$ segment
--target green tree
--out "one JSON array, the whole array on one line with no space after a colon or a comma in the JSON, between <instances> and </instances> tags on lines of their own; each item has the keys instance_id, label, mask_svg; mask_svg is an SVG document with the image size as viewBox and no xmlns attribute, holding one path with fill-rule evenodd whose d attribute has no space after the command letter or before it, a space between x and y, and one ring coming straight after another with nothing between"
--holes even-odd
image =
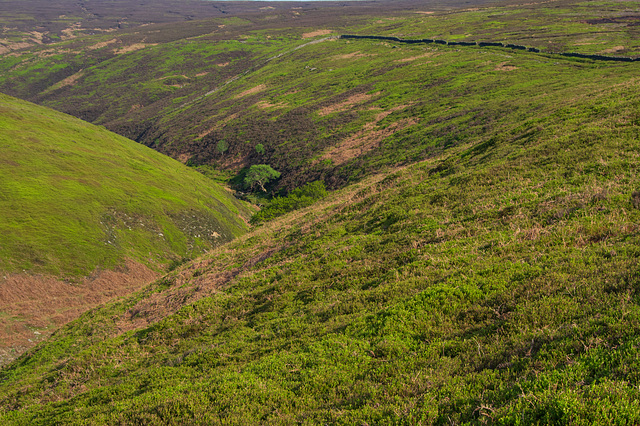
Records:
<instances>
[{"instance_id":1,"label":"green tree","mask_svg":"<svg viewBox=\"0 0 640 426\"><path fill-rule=\"evenodd\" d=\"M280 177L281 173L275 170L271 166L264 164L260 165L252 165L249 169L244 179L245 187L253 189L257 186L263 191L266 192L265 185L269 182Z\"/></svg>"},{"instance_id":2,"label":"green tree","mask_svg":"<svg viewBox=\"0 0 640 426\"><path fill-rule=\"evenodd\" d=\"M263 144L257 144L255 147L256 152L257 152L262 155L265 154L265 149Z\"/></svg>"},{"instance_id":3,"label":"green tree","mask_svg":"<svg viewBox=\"0 0 640 426\"><path fill-rule=\"evenodd\" d=\"M228 150L229 146L228 142L227 142L224 140L219 140L216 146L217 151L223 154Z\"/></svg>"}]
</instances>

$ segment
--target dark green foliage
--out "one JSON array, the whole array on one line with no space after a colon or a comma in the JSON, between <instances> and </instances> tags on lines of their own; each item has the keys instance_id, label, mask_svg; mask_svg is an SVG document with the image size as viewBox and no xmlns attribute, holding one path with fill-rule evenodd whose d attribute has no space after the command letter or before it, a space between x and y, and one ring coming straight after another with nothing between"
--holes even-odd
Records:
<instances>
[{"instance_id":1,"label":"dark green foliage","mask_svg":"<svg viewBox=\"0 0 640 426\"><path fill-rule=\"evenodd\" d=\"M266 192L265 186L271 181L280 177L281 173L275 170L271 166L264 164L259 165L254 165L249 168L244 178L244 182L245 188L253 190L257 187Z\"/></svg>"},{"instance_id":2,"label":"dark green foliage","mask_svg":"<svg viewBox=\"0 0 640 426\"><path fill-rule=\"evenodd\" d=\"M224 154L229 148L229 143L224 140L219 140L216 145L216 149L220 154Z\"/></svg>"},{"instance_id":3,"label":"dark green foliage","mask_svg":"<svg viewBox=\"0 0 640 426\"><path fill-rule=\"evenodd\" d=\"M295 189L285 197L276 197L268 201L261 209L253 215L250 221L251 224L256 224L276 218L294 210L310 206L315 202L325 197L327 192L323 181L316 181L307 184L300 188Z\"/></svg>"}]
</instances>

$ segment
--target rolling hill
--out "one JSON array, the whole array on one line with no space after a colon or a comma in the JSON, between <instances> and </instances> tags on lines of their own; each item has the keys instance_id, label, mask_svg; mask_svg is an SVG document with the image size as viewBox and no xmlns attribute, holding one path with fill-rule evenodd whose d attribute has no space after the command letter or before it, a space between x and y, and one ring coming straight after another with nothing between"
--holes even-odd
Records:
<instances>
[{"instance_id":1,"label":"rolling hill","mask_svg":"<svg viewBox=\"0 0 640 426\"><path fill-rule=\"evenodd\" d=\"M74 64L72 56L107 39L88 37L61 44L56 57L26 49L18 56L0 60L5 84L40 101L91 119L193 165L207 164L234 174L253 164L268 164L283 173L271 190L300 188L303 183L321 180L334 190L314 204L275 218L173 270L142 289L88 311L0 371L0 418L8 424L629 424L640 423L640 224L640 91L637 62L602 61L560 55L567 52L638 57L635 3L559 1L432 10L417 8L376 15L372 10L309 28L310 12L279 11L163 26L152 25L116 33L117 41L89 51L108 55L84 68L64 71L77 78L71 82L31 72L50 63ZM534 49L338 38L341 33L523 45ZM116 54L124 45L140 48ZM130 92L117 98L124 85Z\"/></svg>"},{"instance_id":2,"label":"rolling hill","mask_svg":"<svg viewBox=\"0 0 640 426\"><path fill-rule=\"evenodd\" d=\"M616 75L609 75L597 62L561 58L558 53L572 52L631 57L640 55L636 9L627 2L590 3L563 0L545 4L507 4L500 6L477 4L475 9L442 10L425 3L379 10L369 7L343 15L331 7L269 10L216 19L144 26L109 34L85 37L25 50L0 60L0 90L58 109L107 128L189 164L211 164L237 173L249 165L267 163L284 174L274 188L287 192L307 182L322 178L334 189L390 165L407 164L438 152L444 147L497 126L510 128L540 96L558 96L541 106L564 103L591 91L592 79L573 78L589 69L615 84ZM403 45L383 41L335 39L342 34L374 35L440 39L452 42L495 42L533 47L541 53L491 47L427 44Z\"/></svg>"},{"instance_id":3,"label":"rolling hill","mask_svg":"<svg viewBox=\"0 0 640 426\"><path fill-rule=\"evenodd\" d=\"M245 222L251 211L224 189L195 171L154 151L107 131L69 116L0 94L0 142L2 149L0 156L0 267L3 278L3 296L1 305L4 340L16 334L4 329L14 327L31 329L30 337L47 334L55 324L78 315L79 306L96 305L96 299L144 284L171 261L192 257L243 234L247 229ZM97 285L94 281L113 271L120 271L119 275ZM47 311L48 320L38 316Z\"/></svg>"},{"instance_id":4,"label":"rolling hill","mask_svg":"<svg viewBox=\"0 0 640 426\"><path fill-rule=\"evenodd\" d=\"M13 425L29 422L106 424L113 423L178 424L185 421L204 424L319 424L432 424L496 421L530 424L637 422L640 417L637 366L640 328L638 222L639 218L637 96L628 93L629 86L618 85L589 101L590 114L549 117L535 137L523 132L480 143L475 137L448 150L438 159L427 160L347 186L312 207L283 216L177 270L130 297L89 312L0 373L3 419Z\"/></svg>"}]
</instances>

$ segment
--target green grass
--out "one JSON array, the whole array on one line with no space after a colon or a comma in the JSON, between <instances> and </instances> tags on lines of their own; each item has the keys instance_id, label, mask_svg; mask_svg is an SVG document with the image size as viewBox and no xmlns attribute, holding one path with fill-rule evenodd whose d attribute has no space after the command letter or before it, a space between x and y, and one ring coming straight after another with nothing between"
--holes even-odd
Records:
<instances>
[{"instance_id":1,"label":"green grass","mask_svg":"<svg viewBox=\"0 0 640 426\"><path fill-rule=\"evenodd\" d=\"M602 78L620 82L634 73L635 64L620 64L618 76L609 65L555 56L549 53L570 51L628 56L638 55L637 28L630 17L635 9L627 2L592 3L566 0L549 5L502 5L469 10L438 11L430 15L399 10L384 18L371 11L354 17L350 26L331 19L322 23L335 34L347 33L514 43L542 49L540 54L493 48L397 45L364 40L334 41L312 44L301 35L311 29L292 18L273 24L258 16L228 21L218 19L139 28L108 35L89 36L24 51L20 56L0 59L0 90L50 106L101 125L174 157L187 154L194 163L239 171L238 165L267 164L284 173L277 189L287 191L314 180L331 178L334 189L390 166L421 160L446 147L484 132L507 128L540 104L539 118L546 114L545 105L561 104L590 92L592 82ZM366 150L344 162L325 155L352 137L369 137L378 130L384 136L369 143L382 149ZM318 116L325 107L364 92L374 96L369 100L332 114ZM147 43L144 49L115 56L114 49L137 43ZM377 123L375 108L401 108ZM60 86L58 82L82 69L82 73L73 84ZM227 153L219 154L214 148L221 139L231 144ZM255 155L253 147L260 143L267 149L263 156ZM117 40L103 49L92 49L98 42ZM408 119L399 130L389 126L400 119ZM263 85L258 92L246 92Z\"/></svg>"},{"instance_id":2,"label":"green grass","mask_svg":"<svg viewBox=\"0 0 640 426\"><path fill-rule=\"evenodd\" d=\"M241 235L247 229L240 217L250 212L224 189L175 161L105 130L53 111L2 95L0 126L3 149L0 162L2 194L0 200L0 269L9 272L26 270L31 273L50 273L56 275L86 275L96 268L111 268L127 257L158 267L176 256L191 256L201 253L206 249ZM210 236L213 232L220 235L216 238Z\"/></svg>"},{"instance_id":3,"label":"green grass","mask_svg":"<svg viewBox=\"0 0 640 426\"><path fill-rule=\"evenodd\" d=\"M194 42L201 58L209 48L214 65L226 49L237 43L239 78L231 80L220 73L175 95L192 100L178 108L159 99L152 114L142 111L126 118L131 126L158 116L162 123L148 135L158 149L190 154L193 162L216 164L200 169L220 180L230 177L221 167L240 159L282 170L281 186L291 188L320 179L336 190L311 205L265 221L249 233L180 266L184 255L172 263L173 271L141 291L86 313L0 372L0 417L8 424L485 424L639 424L640 272L639 92L636 63L604 63L492 48L397 45L372 41L328 41L291 50L304 43L292 29L265 35L242 27L245 43L229 40L207 47L205 37ZM433 33L424 29L428 16L412 16L349 28L360 33L498 39L516 34L516 21L532 34L546 24L552 33L569 23L557 46L575 46L582 32L599 33L581 20L623 12L630 3L564 3L552 9L496 8L434 16ZM86 74L113 90L128 74L124 67L156 54L162 65L182 41L104 62ZM368 130L385 136L342 163L347 143ZM607 46L633 38L633 27L600 35ZM157 188L145 189L146 197L167 203L178 198ZM157 219L174 244L184 244L169 219ZM175 61L154 78L181 75ZM78 192L85 184L77 180L57 185ZM274 203L278 215L289 208L289 200ZM127 220L125 216L107 215L105 224ZM145 78L138 83L149 88L163 83ZM230 144L223 154L215 150L220 139ZM78 84L69 92L101 89ZM533 45L522 38L504 41ZM134 203L127 217L143 207ZM280 58L260 62L280 52Z\"/></svg>"},{"instance_id":4,"label":"green grass","mask_svg":"<svg viewBox=\"0 0 640 426\"><path fill-rule=\"evenodd\" d=\"M565 97L563 80L549 81L549 104L536 98L545 114L517 111L520 121L493 133L477 134L449 147L441 156L367 178L333 193L312 206L285 215L177 270L135 295L89 312L1 372L0 404L7 424L42 423L101 424L110 423L309 424L474 424L486 422L509 424L626 424L640 421L637 365L640 324L638 225L638 163L637 90L633 84L598 84L600 72L619 76L620 66L574 74L585 82L584 96Z\"/></svg>"}]
</instances>

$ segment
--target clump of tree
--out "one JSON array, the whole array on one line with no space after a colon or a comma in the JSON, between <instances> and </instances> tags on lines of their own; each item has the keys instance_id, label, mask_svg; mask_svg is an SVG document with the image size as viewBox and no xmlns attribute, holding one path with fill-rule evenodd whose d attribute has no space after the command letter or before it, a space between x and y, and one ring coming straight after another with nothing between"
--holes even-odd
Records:
<instances>
[{"instance_id":1,"label":"clump of tree","mask_svg":"<svg viewBox=\"0 0 640 426\"><path fill-rule=\"evenodd\" d=\"M247 172L244 179L244 185L246 189L254 190L259 187L263 192L267 192L265 186L270 182L280 177L281 173L275 170L271 166L264 164L260 165L252 165Z\"/></svg>"},{"instance_id":2,"label":"clump of tree","mask_svg":"<svg viewBox=\"0 0 640 426\"><path fill-rule=\"evenodd\" d=\"M286 197L276 197L269 201L260 211L253 215L250 221L251 224L258 224L272 219L294 210L306 207L323 198L328 194L323 181L316 181L307 184L290 192Z\"/></svg>"},{"instance_id":3,"label":"clump of tree","mask_svg":"<svg viewBox=\"0 0 640 426\"><path fill-rule=\"evenodd\" d=\"M224 154L229 148L229 144L228 142L224 140L219 140L216 145L216 149L220 154Z\"/></svg>"}]
</instances>

